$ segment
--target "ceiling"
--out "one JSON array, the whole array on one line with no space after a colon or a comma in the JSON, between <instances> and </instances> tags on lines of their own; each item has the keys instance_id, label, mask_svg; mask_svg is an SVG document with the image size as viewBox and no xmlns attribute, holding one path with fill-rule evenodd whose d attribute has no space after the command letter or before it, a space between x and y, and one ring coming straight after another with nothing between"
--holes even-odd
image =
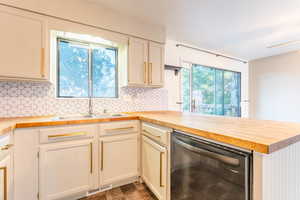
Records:
<instances>
[{"instance_id":1,"label":"ceiling","mask_svg":"<svg viewBox=\"0 0 300 200\"><path fill-rule=\"evenodd\" d=\"M300 0L294 0L219 0L120 0L88 0L90 1L97 2L118 12L138 18L143 21L150 23L165 26L167 33L167 38L183 42L203 48L220 52L244 59L249 60L280 54L291 51L300 50L300 43L287 46L269 49L268 46L295 40L300 40Z\"/></svg>"}]
</instances>

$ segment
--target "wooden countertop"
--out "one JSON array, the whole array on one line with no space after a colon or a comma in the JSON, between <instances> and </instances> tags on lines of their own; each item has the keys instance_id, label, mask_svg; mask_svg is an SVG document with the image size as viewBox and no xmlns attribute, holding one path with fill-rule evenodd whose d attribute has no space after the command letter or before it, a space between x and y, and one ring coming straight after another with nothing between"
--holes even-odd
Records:
<instances>
[{"instance_id":1,"label":"wooden countertop","mask_svg":"<svg viewBox=\"0 0 300 200\"><path fill-rule=\"evenodd\" d=\"M274 152L297 142L300 141L300 123L281 122L264 120L255 120L243 118L239 118L215 116L203 115L170 111L150 111L146 112L135 112L127 113L130 115L123 117L118 117L79 119L73 119L56 120L53 116L0 119L0 135L4 134L17 128L22 128L48 126L80 124L94 123L127 120L136 120L138 119L190 133L204 137L209 139L262 153L268 154Z\"/></svg>"},{"instance_id":2,"label":"wooden countertop","mask_svg":"<svg viewBox=\"0 0 300 200\"><path fill-rule=\"evenodd\" d=\"M47 116L29 117L7 118L0 118L0 136L15 129L16 128L28 128L33 127L54 126L65 125L86 124L90 123L111 122L115 121L134 120L139 120L138 116L130 115L126 116L116 117L89 118L59 119L55 116Z\"/></svg>"},{"instance_id":3,"label":"wooden countertop","mask_svg":"<svg viewBox=\"0 0 300 200\"><path fill-rule=\"evenodd\" d=\"M170 111L159 111L157 112L136 112L131 114L139 116L139 119L145 121L150 122L197 135L213 140L262 153L268 154L274 152L297 142L300 141L300 123L281 122L265 120L255 120L243 118L228 117L204 115L195 114Z\"/></svg>"}]
</instances>

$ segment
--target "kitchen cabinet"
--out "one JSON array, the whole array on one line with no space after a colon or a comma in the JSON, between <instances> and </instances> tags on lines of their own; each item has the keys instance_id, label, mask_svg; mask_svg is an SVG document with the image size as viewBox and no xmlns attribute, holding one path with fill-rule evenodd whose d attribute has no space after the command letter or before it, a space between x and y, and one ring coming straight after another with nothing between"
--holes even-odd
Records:
<instances>
[{"instance_id":1,"label":"kitchen cabinet","mask_svg":"<svg viewBox=\"0 0 300 200\"><path fill-rule=\"evenodd\" d=\"M13 190L12 183L12 170L11 159L11 155L9 154L3 156L3 151L2 153L0 149L0 200L12 200L12 188Z\"/></svg>"},{"instance_id":2,"label":"kitchen cabinet","mask_svg":"<svg viewBox=\"0 0 300 200\"><path fill-rule=\"evenodd\" d=\"M153 42L149 42L149 70L149 79L148 83L150 86L157 87L161 87L163 86L164 76L164 46L158 43Z\"/></svg>"},{"instance_id":3,"label":"kitchen cabinet","mask_svg":"<svg viewBox=\"0 0 300 200\"><path fill-rule=\"evenodd\" d=\"M147 185L150 189L156 196L159 200L164 200L166 199L167 191L167 166L168 160L167 149L164 147L155 142L146 136L142 136L142 178Z\"/></svg>"},{"instance_id":4,"label":"kitchen cabinet","mask_svg":"<svg viewBox=\"0 0 300 200\"><path fill-rule=\"evenodd\" d=\"M39 159L39 167L40 171L39 176L39 193L40 199L45 200L59 199L73 196L77 197L81 195L85 195L88 191L92 189L93 185L93 176L94 172L93 161L94 158L93 153L93 140L89 139L85 140L72 141L49 144L42 145L40 148Z\"/></svg>"},{"instance_id":5,"label":"kitchen cabinet","mask_svg":"<svg viewBox=\"0 0 300 200\"><path fill-rule=\"evenodd\" d=\"M0 53L1 57L0 64L0 79L41 80L48 80L48 70L46 69L45 54L45 43L46 39L45 35L46 33L45 29L46 23L40 16L27 12L3 6L0 6L0 27L2 27L0 41Z\"/></svg>"},{"instance_id":6,"label":"kitchen cabinet","mask_svg":"<svg viewBox=\"0 0 300 200\"><path fill-rule=\"evenodd\" d=\"M124 80L126 82L121 85L128 86L151 87L163 87L164 71L164 45L157 43L137 38L133 38L129 38L128 57L128 64L127 71L121 74L124 76L128 76Z\"/></svg>"},{"instance_id":7,"label":"kitchen cabinet","mask_svg":"<svg viewBox=\"0 0 300 200\"><path fill-rule=\"evenodd\" d=\"M100 158L99 156L100 164L100 178L99 182L102 187L111 184L134 177L138 177L139 173L138 172L138 134L128 134L126 135L121 135L105 137L99 139L99 145L100 153L99 151Z\"/></svg>"},{"instance_id":8,"label":"kitchen cabinet","mask_svg":"<svg viewBox=\"0 0 300 200\"><path fill-rule=\"evenodd\" d=\"M147 69L148 59L148 41L140 39L135 38L131 38L129 39L128 58L128 85L135 86L146 86L148 83L148 73Z\"/></svg>"}]
</instances>

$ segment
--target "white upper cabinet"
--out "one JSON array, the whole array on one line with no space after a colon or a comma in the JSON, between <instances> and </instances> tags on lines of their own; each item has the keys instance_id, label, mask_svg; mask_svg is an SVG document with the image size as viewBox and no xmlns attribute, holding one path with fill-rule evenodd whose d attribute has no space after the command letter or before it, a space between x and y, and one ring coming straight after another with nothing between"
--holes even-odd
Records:
<instances>
[{"instance_id":1,"label":"white upper cabinet","mask_svg":"<svg viewBox=\"0 0 300 200\"><path fill-rule=\"evenodd\" d=\"M158 43L150 42L149 43L149 85L152 86L161 87L163 86L164 74L164 46Z\"/></svg>"},{"instance_id":2,"label":"white upper cabinet","mask_svg":"<svg viewBox=\"0 0 300 200\"><path fill-rule=\"evenodd\" d=\"M121 76L128 76L124 79L125 81L124 86L128 86L151 87L163 87L164 67L164 45L159 43L151 42L146 40L129 37L128 58L128 64L127 71L122 72Z\"/></svg>"},{"instance_id":3,"label":"white upper cabinet","mask_svg":"<svg viewBox=\"0 0 300 200\"><path fill-rule=\"evenodd\" d=\"M1 29L0 34L1 34L0 41L0 53L1 57L0 62L0 79L46 80L48 73L46 69L45 56L45 21L36 15L27 12L1 6L0 7L0 25Z\"/></svg>"},{"instance_id":4,"label":"white upper cabinet","mask_svg":"<svg viewBox=\"0 0 300 200\"><path fill-rule=\"evenodd\" d=\"M128 55L129 57L128 62L129 60L128 66L129 64L128 71L128 85L135 86L143 86L147 85L147 81L148 76L147 72L148 52L148 42L145 40L134 38L130 38L129 41Z\"/></svg>"}]
</instances>

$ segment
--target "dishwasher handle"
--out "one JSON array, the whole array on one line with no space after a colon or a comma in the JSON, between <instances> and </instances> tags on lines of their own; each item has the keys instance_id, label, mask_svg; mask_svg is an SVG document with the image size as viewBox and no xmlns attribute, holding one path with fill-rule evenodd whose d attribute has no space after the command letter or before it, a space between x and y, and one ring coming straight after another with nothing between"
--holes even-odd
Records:
<instances>
[{"instance_id":1,"label":"dishwasher handle","mask_svg":"<svg viewBox=\"0 0 300 200\"><path fill-rule=\"evenodd\" d=\"M199 148L195 146L189 144L181 140L176 137L173 137L173 141L179 145L190 151L197 153L201 155L215 159L223 163L231 166L238 167L240 166L240 160L236 158L231 157L215 152L210 151L203 148Z\"/></svg>"}]
</instances>

